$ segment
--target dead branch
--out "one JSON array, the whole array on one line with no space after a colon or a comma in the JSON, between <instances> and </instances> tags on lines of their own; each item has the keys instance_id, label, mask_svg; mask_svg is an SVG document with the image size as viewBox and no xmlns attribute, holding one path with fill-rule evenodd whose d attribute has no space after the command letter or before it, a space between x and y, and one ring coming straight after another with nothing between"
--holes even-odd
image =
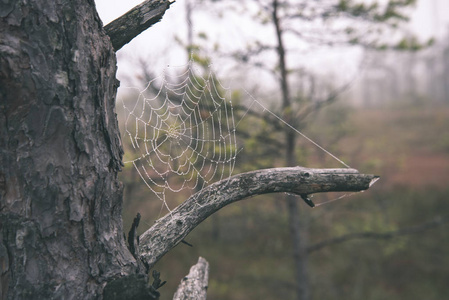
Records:
<instances>
[{"instance_id":1,"label":"dead branch","mask_svg":"<svg viewBox=\"0 0 449 300\"><path fill-rule=\"evenodd\" d=\"M136 6L120 17L104 26L105 31L110 38L112 44L115 51L117 51L139 34L161 20L165 12L174 1L175 0L147 0Z\"/></svg>"},{"instance_id":2,"label":"dead branch","mask_svg":"<svg viewBox=\"0 0 449 300\"><path fill-rule=\"evenodd\" d=\"M193 229L208 217L223 207L234 202L253 196L270 193L292 193L306 198L310 194L326 192L347 191L359 191L368 189L378 178L378 176L361 174L356 169L314 169L298 167L290 168L277 168L260 170L239 174L213 184L194 194L170 213L156 222L151 228L141 235L139 248L142 260L149 264L150 268L166 253L185 238Z\"/></svg>"},{"instance_id":3,"label":"dead branch","mask_svg":"<svg viewBox=\"0 0 449 300\"><path fill-rule=\"evenodd\" d=\"M189 274L183 278L172 300L186 300L190 299L201 300L205 300L208 285L209 269L209 265L207 261L203 258L199 256L198 263L191 267Z\"/></svg>"}]
</instances>

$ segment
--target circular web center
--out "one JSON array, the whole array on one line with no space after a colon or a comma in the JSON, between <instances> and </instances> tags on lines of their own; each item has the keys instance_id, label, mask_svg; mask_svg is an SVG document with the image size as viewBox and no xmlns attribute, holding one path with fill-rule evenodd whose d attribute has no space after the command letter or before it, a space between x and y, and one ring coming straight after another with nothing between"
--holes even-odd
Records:
<instances>
[{"instance_id":1,"label":"circular web center","mask_svg":"<svg viewBox=\"0 0 449 300\"><path fill-rule=\"evenodd\" d=\"M231 101L226 98L227 89L223 88L213 74L209 73L206 78L194 73L191 63L182 73L173 76L166 73L152 80L143 91L139 91L139 95L132 106L124 106L127 113L125 128L126 134L129 138L133 147L130 159L124 161L132 163L148 187L165 205L170 210L166 201L166 194L171 192L176 193L186 190L197 191L212 182L226 178L232 175L237 151L234 116Z\"/></svg>"},{"instance_id":2,"label":"circular web center","mask_svg":"<svg viewBox=\"0 0 449 300\"><path fill-rule=\"evenodd\" d=\"M179 139L181 135L181 133L180 129L173 125L170 125L167 131L167 134L170 139Z\"/></svg>"}]
</instances>

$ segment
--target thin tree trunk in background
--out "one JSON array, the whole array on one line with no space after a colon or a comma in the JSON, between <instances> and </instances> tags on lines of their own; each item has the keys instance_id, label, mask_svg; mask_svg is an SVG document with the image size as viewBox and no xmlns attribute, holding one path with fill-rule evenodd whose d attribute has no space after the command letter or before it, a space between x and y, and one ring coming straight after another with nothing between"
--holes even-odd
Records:
<instances>
[{"instance_id":1,"label":"thin tree trunk in background","mask_svg":"<svg viewBox=\"0 0 449 300\"><path fill-rule=\"evenodd\" d=\"M192 16L193 9L194 7L193 0L185 0L186 19L187 35L187 44L186 51L188 63L191 58L192 52L194 49L194 41L193 28L194 28ZM212 230L211 231L211 238L215 241L219 239L220 233L220 219L219 221L220 216L219 214L215 214L210 217L211 219ZM198 192L202 187L204 183L201 177L198 178L199 182L198 187L194 192ZM196 132L194 132L194 138L196 138Z\"/></svg>"},{"instance_id":2,"label":"thin tree trunk in background","mask_svg":"<svg viewBox=\"0 0 449 300\"><path fill-rule=\"evenodd\" d=\"M444 56L444 69L443 73L444 87L444 94L443 99L445 103L445 104L449 103L449 48L446 48L444 51L443 58Z\"/></svg>"},{"instance_id":3,"label":"thin tree trunk in background","mask_svg":"<svg viewBox=\"0 0 449 300\"><path fill-rule=\"evenodd\" d=\"M307 256L307 241L305 236L301 231L301 224L299 206L297 197L287 194L285 197L287 205L288 211L289 228L291 237L296 279L296 291L298 300L308 300L310 297L307 266L308 257ZM282 36L283 34L278 13L278 0L273 0L273 21L275 28L278 43L277 50L279 60L280 76L280 83L282 94L282 99L283 119L294 126L294 121L289 89L288 76L288 71L286 66L285 49ZM295 150L296 134L290 128L286 128L285 134L286 150L286 163L288 167L296 166Z\"/></svg>"},{"instance_id":4,"label":"thin tree trunk in background","mask_svg":"<svg viewBox=\"0 0 449 300\"><path fill-rule=\"evenodd\" d=\"M193 41L193 31L192 10L192 5L191 0L185 0L186 17L187 33L187 58L189 61L190 57L190 52L192 51Z\"/></svg>"},{"instance_id":5,"label":"thin tree trunk in background","mask_svg":"<svg viewBox=\"0 0 449 300\"><path fill-rule=\"evenodd\" d=\"M292 241L293 257L295 265L296 285L297 299L300 300L310 299L308 272L307 231L308 229L307 222L301 220L298 201L298 197L287 195L286 197L289 219L289 229Z\"/></svg>"}]
</instances>

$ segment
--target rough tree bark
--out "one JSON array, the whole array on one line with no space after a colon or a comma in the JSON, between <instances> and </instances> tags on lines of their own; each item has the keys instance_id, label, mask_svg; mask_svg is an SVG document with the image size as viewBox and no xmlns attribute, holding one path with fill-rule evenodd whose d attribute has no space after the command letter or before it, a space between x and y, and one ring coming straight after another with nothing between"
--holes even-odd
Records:
<instances>
[{"instance_id":1,"label":"rough tree bark","mask_svg":"<svg viewBox=\"0 0 449 300\"><path fill-rule=\"evenodd\" d=\"M148 267L139 262L139 251L130 252L125 244L121 219L122 187L116 176L121 167L122 150L115 111L115 99L118 82L116 78L116 60L112 45L118 41L111 33L112 44L103 28L92 0L5 0L0 3L0 257L0 299L6 299L113 299L152 299L158 296L154 291L160 284L159 274L152 272L156 282L148 286ZM344 175L332 171L326 175L316 170L293 169L265 171L242 174L199 192L154 226L142 238L139 247L144 259L151 266L208 215L229 203L257 194L271 192L289 192L305 195L310 193L344 189L365 189L372 179L346 169ZM141 22L131 23L128 29L134 36L142 30ZM365 178L364 187L360 187L354 178ZM257 182L265 177L269 179L262 187ZM170 230L164 230L164 221Z\"/></svg>"},{"instance_id":2,"label":"rough tree bark","mask_svg":"<svg viewBox=\"0 0 449 300\"><path fill-rule=\"evenodd\" d=\"M105 284L115 278L137 273L142 275L141 281L147 282L146 271L141 269L125 245L121 220L122 186L116 177L121 167L122 150L115 111L115 97L118 84L116 77L116 58L109 38L105 33L92 1L34 0L23 1L12 0L0 2L0 269L1 299L88 299L100 297Z\"/></svg>"}]
</instances>

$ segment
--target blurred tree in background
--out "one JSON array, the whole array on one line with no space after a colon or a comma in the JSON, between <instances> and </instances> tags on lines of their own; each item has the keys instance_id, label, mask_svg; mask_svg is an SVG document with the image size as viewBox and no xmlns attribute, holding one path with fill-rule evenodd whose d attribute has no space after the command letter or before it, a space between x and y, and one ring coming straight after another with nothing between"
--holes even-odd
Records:
<instances>
[{"instance_id":1,"label":"blurred tree in background","mask_svg":"<svg viewBox=\"0 0 449 300\"><path fill-rule=\"evenodd\" d=\"M240 14L249 14L264 28L272 27L262 40L249 41L247 49L226 52L218 45L213 47L221 54L272 75L279 84L279 92L270 93L269 107L296 128L313 134L315 140L332 152L340 154L351 166L382 175L382 189L339 201L299 216L296 197L287 201L289 218L284 215L283 208L266 198L260 202L238 204L217 214L224 217L206 222L188 239L196 246L192 249L181 246L161 262L161 267L173 270L178 262L185 270L198 255L205 255L211 261L212 271L209 294L213 299L257 299L261 298L306 299L404 299L421 299L422 295L436 300L442 294L448 270L432 261L447 261L444 249L448 248L447 235L441 230L421 232L443 224L448 218L440 212L447 208L442 200L447 189L444 183L448 178L448 154L444 145L448 110L446 106L430 109L427 102L418 107L408 104L410 97L417 98L415 80L411 72L396 68L397 57L417 56L417 54L397 54L396 50L416 51L423 46L413 38L393 34L401 21L408 19L404 11L415 1L389 1L382 4L366 4L353 1L245 1L231 6ZM301 55L323 48L333 52L348 46L369 49L378 64L388 54L393 62L385 65L392 70L385 83L377 81L374 89L372 79L365 77L363 100L373 106L387 89L381 84L389 84L393 92L397 85L393 81L401 76L410 76L401 89L410 91L410 95L385 108L367 110L334 102L347 96L348 77L326 79L302 63ZM333 163L331 159L305 142L297 139L297 135L264 112L253 110L239 122L238 132L243 150L238 157L237 171L274 166L303 164L325 166ZM199 45L211 43L206 32L197 39L190 31L186 46L189 51L206 51L212 58L215 52ZM237 90L234 94L236 114L242 116L248 110L244 105L247 94ZM145 211L159 211L155 205L144 199L140 205L130 204L130 216L145 206ZM431 82L435 89L444 89L448 76ZM145 191L138 190L132 199L145 198ZM189 1L191 7L199 10L204 1L193 4ZM193 25L195 19L191 10L187 18ZM437 63L427 60L429 71ZM290 226L291 234L278 234ZM337 246L331 245L354 239L360 239ZM429 132L441 132L441 137L432 136ZM400 230L409 227L417 229L410 232ZM291 236L301 238L298 245ZM230 4L217 3L221 9ZM322 202L333 198L322 196ZM367 74L375 68L368 66ZM221 10L224 19L227 12ZM403 66L412 67L406 61ZM423 180L419 174L427 174Z\"/></svg>"}]
</instances>

